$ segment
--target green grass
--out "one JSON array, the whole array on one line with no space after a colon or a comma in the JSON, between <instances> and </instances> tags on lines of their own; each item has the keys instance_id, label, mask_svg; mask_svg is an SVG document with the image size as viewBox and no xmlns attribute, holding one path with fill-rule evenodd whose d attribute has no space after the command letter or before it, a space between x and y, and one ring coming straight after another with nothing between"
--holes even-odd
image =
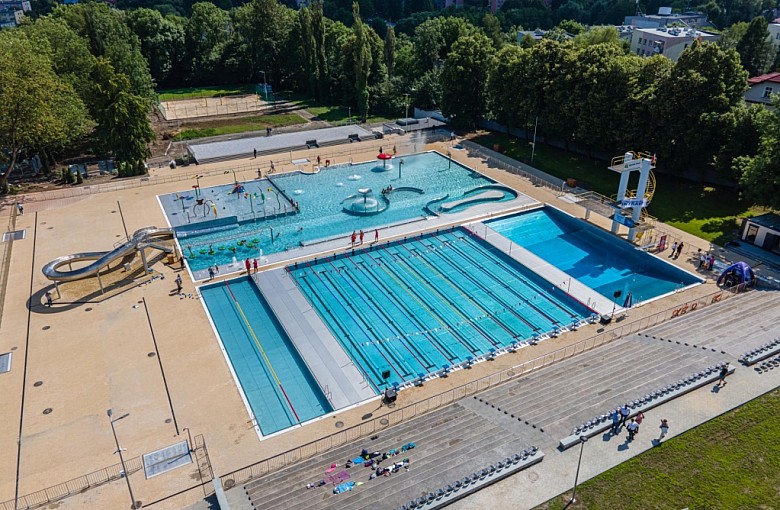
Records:
<instances>
[{"instance_id":1,"label":"green grass","mask_svg":"<svg viewBox=\"0 0 780 510\"><path fill-rule=\"evenodd\" d=\"M285 92L280 95L291 103L301 107L316 117L314 120L320 120L328 122L335 125L348 123L350 119L354 122L358 121L356 111L353 107L351 113L348 107L323 103L291 92ZM393 119L379 115L370 115L367 119L367 123L384 122Z\"/></svg>"},{"instance_id":2,"label":"green grass","mask_svg":"<svg viewBox=\"0 0 780 510\"><path fill-rule=\"evenodd\" d=\"M678 510L683 508L717 510L777 508L780 483L780 390L776 390L668 441L658 447L633 458L579 486L577 504L569 506L569 510L592 509L631 509ZM570 495L566 493L537 508L549 510L563 510ZM647 437L657 433L648 423L639 437Z\"/></svg>"},{"instance_id":3,"label":"green grass","mask_svg":"<svg viewBox=\"0 0 780 510\"><path fill-rule=\"evenodd\" d=\"M656 173L657 183L656 191L648 212L663 222L711 242L722 244L733 239L739 218L760 214L763 210L741 201L736 190L725 186L713 186L696 183L672 176ZM607 164L603 161L594 160L538 143L533 166L562 179L575 178L579 185L607 196L616 195L620 175L607 169ZM497 133L477 137L474 141L490 148L495 144L499 144L503 153L515 159L530 164L531 146L527 141Z\"/></svg>"},{"instance_id":4,"label":"green grass","mask_svg":"<svg viewBox=\"0 0 780 510\"><path fill-rule=\"evenodd\" d=\"M166 101L207 97L214 97L236 95L252 94L256 92L255 85L251 84L246 84L242 85L230 85L210 86L160 90L157 92L159 101Z\"/></svg>"},{"instance_id":5,"label":"green grass","mask_svg":"<svg viewBox=\"0 0 780 510\"><path fill-rule=\"evenodd\" d=\"M264 115L222 120L195 124L182 130L181 139L188 140L199 138L255 131L261 131L268 127L281 127L306 123L305 119L296 114L284 114L282 115Z\"/></svg>"}]
</instances>

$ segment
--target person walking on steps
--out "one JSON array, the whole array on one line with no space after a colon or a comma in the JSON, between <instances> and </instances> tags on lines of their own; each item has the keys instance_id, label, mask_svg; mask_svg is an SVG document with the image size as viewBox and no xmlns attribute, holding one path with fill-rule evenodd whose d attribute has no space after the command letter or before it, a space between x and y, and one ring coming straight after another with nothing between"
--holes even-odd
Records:
<instances>
[{"instance_id":1,"label":"person walking on steps","mask_svg":"<svg viewBox=\"0 0 780 510\"><path fill-rule=\"evenodd\" d=\"M175 282L177 286L177 293L180 294L181 294L182 290L182 279L180 274L176 276Z\"/></svg>"},{"instance_id":2,"label":"person walking on steps","mask_svg":"<svg viewBox=\"0 0 780 510\"><path fill-rule=\"evenodd\" d=\"M46 301L46 305L47 307L51 307L52 305L52 295L50 291L46 291L45 295Z\"/></svg>"}]
</instances>

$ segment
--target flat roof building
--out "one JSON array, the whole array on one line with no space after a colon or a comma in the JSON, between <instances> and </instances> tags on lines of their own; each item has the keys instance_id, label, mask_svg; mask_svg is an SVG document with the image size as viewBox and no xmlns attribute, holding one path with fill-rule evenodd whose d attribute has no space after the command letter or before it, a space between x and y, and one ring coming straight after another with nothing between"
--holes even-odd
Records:
<instances>
[{"instance_id":1,"label":"flat roof building","mask_svg":"<svg viewBox=\"0 0 780 510\"><path fill-rule=\"evenodd\" d=\"M658 28L637 28L632 32L630 51L641 56L663 55L673 61L677 61L682 53L697 40L713 42L719 39L721 35L709 33L694 29L671 28L662 27Z\"/></svg>"},{"instance_id":2,"label":"flat roof building","mask_svg":"<svg viewBox=\"0 0 780 510\"><path fill-rule=\"evenodd\" d=\"M689 12L673 14L670 7L660 7L658 14L654 14L646 15L642 14L624 17L623 25L630 25L639 28L655 28L668 26L677 23L693 28L701 28L709 25L708 19L706 14L697 12Z\"/></svg>"}]
</instances>

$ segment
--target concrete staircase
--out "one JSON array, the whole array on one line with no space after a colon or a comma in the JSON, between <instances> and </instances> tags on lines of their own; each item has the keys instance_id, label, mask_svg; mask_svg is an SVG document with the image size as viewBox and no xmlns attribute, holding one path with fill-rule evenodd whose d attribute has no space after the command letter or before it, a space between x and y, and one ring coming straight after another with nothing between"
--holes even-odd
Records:
<instances>
[{"instance_id":1,"label":"concrete staircase","mask_svg":"<svg viewBox=\"0 0 780 510\"><path fill-rule=\"evenodd\" d=\"M411 421L389 429L373 441L368 438L333 450L314 458L247 484L245 490L254 507L266 510L297 509L322 509L337 508L341 510L360 509L373 506L379 508L394 508L461 479L466 476L532 446L533 432L527 433L520 424L508 424L489 419L463 405L455 404L430 413ZM317 488L307 489L305 484L325 478L324 471L333 463L337 464L336 472L343 470L346 461L359 455L362 448L384 452L394 448L398 449L411 440L417 447L381 463L387 465L407 457L410 461L409 472L402 469L393 475L369 480L371 469L358 465L347 470L351 481L365 483L350 492L334 495L330 484Z\"/></svg>"},{"instance_id":2,"label":"concrete staircase","mask_svg":"<svg viewBox=\"0 0 780 510\"><path fill-rule=\"evenodd\" d=\"M643 333L649 336L722 351L736 357L757 346L770 341L780 335L780 323L776 320L780 315L780 291L753 290L746 293L706 307L647 330Z\"/></svg>"}]
</instances>

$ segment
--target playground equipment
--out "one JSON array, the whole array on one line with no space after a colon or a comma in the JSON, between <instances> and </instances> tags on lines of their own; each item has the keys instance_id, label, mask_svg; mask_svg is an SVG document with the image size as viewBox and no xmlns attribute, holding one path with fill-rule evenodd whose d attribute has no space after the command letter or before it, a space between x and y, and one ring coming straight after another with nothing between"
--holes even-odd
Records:
<instances>
[{"instance_id":1,"label":"playground equipment","mask_svg":"<svg viewBox=\"0 0 780 510\"><path fill-rule=\"evenodd\" d=\"M620 174L619 188L614 203L615 210L611 232L616 234L621 224L629 228L628 240L633 241L637 238L637 234L645 230L643 226L648 215L645 210L653 198L656 186L656 180L652 170L655 166L655 157L647 153L629 151L620 156L614 157L608 169ZM627 189L630 177L633 171L639 171L639 179L636 191Z\"/></svg>"},{"instance_id":2,"label":"playground equipment","mask_svg":"<svg viewBox=\"0 0 780 510\"><path fill-rule=\"evenodd\" d=\"M128 241L120 244L110 251L104 252L89 252L79 253L57 257L42 268L43 275L55 282L72 281L86 278L93 275L97 277L102 293L103 289L100 273L101 269L105 267L109 269L112 262L122 259L138 251L141 255L145 272L149 271L145 252L145 248L153 248L166 253L173 253L173 249L156 243L159 241L171 239L175 236L173 230L167 228L147 227L134 232ZM72 262L95 261L87 265L76 269L72 269ZM62 272L59 268L67 264L70 269Z\"/></svg>"}]
</instances>

